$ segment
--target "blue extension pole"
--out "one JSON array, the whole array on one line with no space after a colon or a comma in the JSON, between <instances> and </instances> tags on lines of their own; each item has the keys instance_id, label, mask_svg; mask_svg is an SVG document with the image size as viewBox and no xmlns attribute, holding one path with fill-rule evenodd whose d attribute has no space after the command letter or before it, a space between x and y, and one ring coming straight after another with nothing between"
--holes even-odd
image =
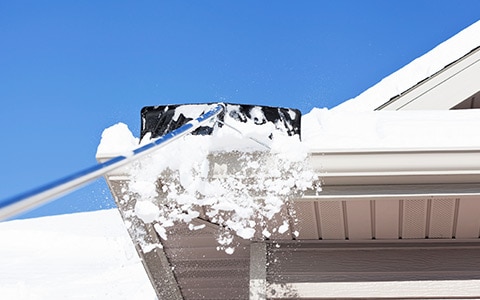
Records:
<instances>
[{"instance_id":1,"label":"blue extension pole","mask_svg":"<svg viewBox=\"0 0 480 300\"><path fill-rule=\"evenodd\" d=\"M0 221L7 219L27 210L31 209L39 205L44 204L72 191L99 177L104 175L111 171L130 163L190 133L220 113L225 109L225 104L219 103L196 119L192 120L184 125L145 145L134 150L132 155L124 156L123 155L115 157L105 162L97 164L91 167L31 190L9 198L0 201Z\"/></svg>"}]
</instances>

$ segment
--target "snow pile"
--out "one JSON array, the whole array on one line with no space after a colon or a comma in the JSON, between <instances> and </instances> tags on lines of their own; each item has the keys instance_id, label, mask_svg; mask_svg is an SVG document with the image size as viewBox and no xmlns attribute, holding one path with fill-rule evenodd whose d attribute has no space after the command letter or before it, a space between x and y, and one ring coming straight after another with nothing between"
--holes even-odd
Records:
<instances>
[{"instance_id":1,"label":"snow pile","mask_svg":"<svg viewBox=\"0 0 480 300\"><path fill-rule=\"evenodd\" d=\"M480 45L480 21L477 22L463 30L451 38L436 47L424 55L416 59L407 65L383 79L379 83L368 89L358 96L343 103L334 108L335 110L362 111L371 111L383 104L393 97L404 92L422 80L431 76L442 69L447 65L459 59Z\"/></svg>"},{"instance_id":2,"label":"snow pile","mask_svg":"<svg viewBox=\"0 0 480 300\"><path fill-rule=\"evenodd\" d=\"M303 142L310 152L331 150L380 149L406 149L465 148L480 147L480 136L477 131L480 126L480 110L423 111L385 111L353 112L333 109L333 110L315 108L302 118L302 136Z\"/></svg>"},{"instance_id":3,"label":"snow pile","mask_svg":"<svg viewBox=\"0 0 480 300\"><path fill-rule=\"evenodd\" d=\"M156 299L155 293L144 270L133 244L124 226L117 209L99 211L4 222L0 223L0 239L2 243L0 250L0 291L1 299L46 299L51 300L62 299Z\"/></svg>"},{"instance_id":4,"label":"snow pile","mask_svg":"<svg viewBox=\"0 0 480 300\"><path fill-rule=\"evenodd\" d=\"M282 221L288 216L281 216L281 222L267 222L283 211L292 211L284 209L292 200L313 185L314 174L307 166L307 150L296 136L290 137L275 129L275 124L267 122L260 126L247 123L224 120L230 124L214 131L212 135L206 136L189 135L162 148L147 157L131 164L129 171L128 199L133 196L136 200L134 208L126 214L127 218L138 218L147 223L152 223L160 237L168 240L167 229L179 223L188 223L191 230L202 229L190 223L194 218L201 217L226 229L218 234L219 249L223 249L228 253L234 253L233 233L245 239L260 238L267 238L274 232L282 233L288 231L288 223ZM115 143L116 137L129 138L129 142L124 141L123 145L132 145L137 141L124 125L116 124L104 132L97 156L104 154L99 151L110 153L118 152ZM145 244L143 249L152 249L151 245ZM147 135L140 144L148 143ZM265 138L273 133L273 139ZM138 240L142 242L141 231Z\"/></svg>"}]
</instances>

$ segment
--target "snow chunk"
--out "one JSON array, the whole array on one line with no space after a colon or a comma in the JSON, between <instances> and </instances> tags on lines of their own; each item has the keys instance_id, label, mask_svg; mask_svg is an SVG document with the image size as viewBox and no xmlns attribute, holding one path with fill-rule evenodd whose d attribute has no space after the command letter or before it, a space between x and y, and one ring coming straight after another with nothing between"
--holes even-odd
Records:
<instances>
[{"instance_id":1,"label":"snow chunk","mask_svg":"<svg viewBox=\"0 0 480 300\"><path fill-rule=\"evenodd\" d=\"M161 225L157 223L153 225L155 230L158 234L163 240L167 240L168 239L167 236L165 227L161 226Z\"/></svg>"},{"instance_id":2,"label":"snow chunk","mask_svg":"<svg viewBox=\"0 0 480 300\"><path fill-rule=\"evenodd\" d=\"M156 205L149 201L137 201L135 205L135 212L136 216L140 218L143 222L148 223L150 223L156 220L160 214L159 208Z\"/></svg>"},{"instance_id":3,"label":"snow chunk","mask_svg":"<svg viewBox=\"0 0 480 300\"><path fill-rule=\"evenodd\" d=\"M225 249L225 253L231 255L234 253L235 249L234 247L228 247L226 248Z\"/></svg>"},{"instance_id":4,"label":"snow chunk","mask_svg":"<svg viewBox=\"0 0 480 300\"><path fill-rule=\"evenodd\" d=\"M196 226L192 224L189 224L188 227L190 230L194 231L202 229L206 227L206 225L204 224L198 225Z\"/></svg>"},{"instance_id":5,"label":"snow chunk","mask_svg":"<svg viewBox=\"0 0 480 300\"><path fill-rule=\"evenodd\" d=\"M285 222L278 228L278 232L281 234L285 233L289 229L289 225L287 221L283 221Z\"/></svg>"},{"instance_id":6,"label":"snow chunk","mask_svg":"<svg viewBox=\"0 0 480 300\"><path fill-rule=\"evenodd\" d=\"M97 148L97 157L108 156L114 156L123 155L128 156L132 155L132 151L138 146L138 138L135 138L131 132L126 124L120 122L112 126L107 128L103 131L101 140L99 145Z\"/></svg>"}]
</instances>

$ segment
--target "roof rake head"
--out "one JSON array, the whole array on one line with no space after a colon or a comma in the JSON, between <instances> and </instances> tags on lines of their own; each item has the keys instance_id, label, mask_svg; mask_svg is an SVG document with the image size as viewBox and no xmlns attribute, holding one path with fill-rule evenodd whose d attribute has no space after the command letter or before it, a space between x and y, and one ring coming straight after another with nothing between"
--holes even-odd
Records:
<instances>
[{"instance_id":1,"label":"roof rake head","mask_svg":"<svg viewBox=\"0 0 480 300\"><path fill-rule=\"evenodd\" d=\"M198 135L211 135L225 127L228 127L247 137L246 131L252 132L253 131L261 132L261 139L271 139L277 134L300 138L301 128L301 113L298 109L264 106L227 103L222 103L225 108L218 116L215 122L198 128L191 134ZM218 103L207 103L205 104L182 104L154 106L143 107L141 111L141 138L150 133L150 138L155 138L160 137L178 128L201 115Z\"/></svg>"}]
</instances>

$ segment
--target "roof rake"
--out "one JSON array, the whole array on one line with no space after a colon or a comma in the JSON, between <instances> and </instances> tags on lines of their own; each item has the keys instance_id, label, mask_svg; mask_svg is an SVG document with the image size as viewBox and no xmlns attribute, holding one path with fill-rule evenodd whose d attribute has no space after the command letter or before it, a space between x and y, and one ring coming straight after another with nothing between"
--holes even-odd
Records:
<instances>
[{"instance_id":1,"label":"roof rake","mask_svg":"<svg viewBox=\"0 0 480 300\"><path fill-rule=\"evenodd\" d=\"M207 104L189 104L154 106L144 107L141 111L142 122L141 139L150 134L150 142L134 150L131 155L121 155L113 158L52 182L9 198L0 200L0 221L11 217L53 200L74 190L99 177L128 164L190 133L197 135L210 135L227 127L243 135L242 129L245 124L258 126L264 128L269 128L268 132L262 131L262 137L247 137L268 148L268 141L274 138L276 132L280 132L285 135L300 137L301 113L296 109L251 105L224 103L209 103Z\"/></svg>"}]
</instances>

